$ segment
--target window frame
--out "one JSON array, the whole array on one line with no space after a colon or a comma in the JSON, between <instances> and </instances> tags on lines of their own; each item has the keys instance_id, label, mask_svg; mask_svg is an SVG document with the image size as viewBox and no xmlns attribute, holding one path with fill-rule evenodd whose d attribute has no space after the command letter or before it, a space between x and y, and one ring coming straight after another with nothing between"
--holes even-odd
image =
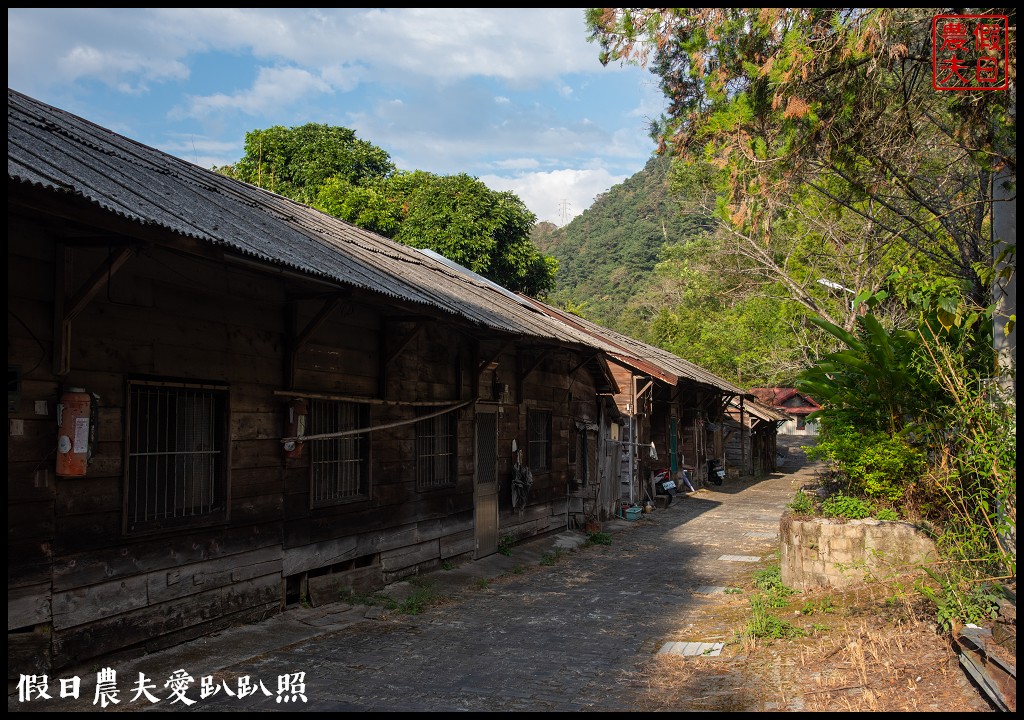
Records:
<instances>
[{"instance_id":1,"label":"window frame","mask_svg":"<svg viewBox=\"0 0 1024 720\"><path fill-rule=\"evenodd\" d=\"M125 385L123 467L122 533L138 535L218 525L228 521L231 496L230 386L217 382L148 378L128 378ZM137 472L144 463L147 475L160 462L155 456L162 456L175 462L175 473L179 462L186 463L190 457L193 465L203 455L215 455L216 459L211 468L211 497L208 508L195 512L186 512L183 506L180 516L177 508L169 509L170 502L177 503L177 493L181 481L185 483L184 494L198 492L187 487L191 480L174 477L173 488L164 483L163 494L171 492L173 497L164 497L163 506L148 517L148 509L140 519L138 511L140 486L145 483L150 485L142 490L146 494L160 495L160 477L140 479ZM170 416L164 416L165 427L160 430L159 402L174 396L184 396L189 393L208 395L212 404L213 420L207 424L207 436L198 438L191 434L196 428L188 426L187 408L175 410L174 442L205 441L220 449L203 451L157 450L162 438L165 444L171 441ZM142 427L141 393L155 396L158 406L146 427ZM178 437L181 422L185 424L186 438ZM150 463L144 460L147 456L154 457ZM192 409L193 420L197 417Z\"/></svg>"},{"instance_id":2,"label":"window frame","mask_svg":"<svg viewBox=\"0 0 1024 720\"><path fill-rule=\"evenodd\" d=\"M416 490L421 492L452 488L457 484L458 470L458 412L450 411L442 414L426 417L414 423L414 432L415 476ZM439 426L444 423L444 432L438 432Z\"/></svg>"},{"instance_id":3,"label":"window frame","mask_svg":"<svg viewBox=\"0 0 1024 720\"><path fill-rule=\"evenodd\" d=\"M311 509L334 506L367 500L370 496L370 432L348 436L309 440L309 492ZM310 399L307 434L315 435L369 427L369 409L365 404L338 400ZM354 464L357 472L355 491L340 495L337 486L345 480L338 477L322 477L322 484L333 483L335 491L324 497L318 496L318 468L323 468L333 462ZM356 427L340 427L347 419L336 414L325 428L323 412L327 412L328 407L336 413L355 412L350 424ZM336 459L329 458L318 460L320 452L329 455L333 452ZM351 450L354 443L359 457L353 459Z\"/></svg>"},{"instance_id":4,"label":"window frame","mask_svg":"<svg viewBox=\"0 0 1024 720\"><path fill-rule=\"evenodd\" d=\"M553 454L552 411L543 409L530 409L527 413L527 461L532 473L536 474L550 472L552 468L552 460ZM539 455L543 460L543 466L535 462Z\"/></svg>"}]
</instances>

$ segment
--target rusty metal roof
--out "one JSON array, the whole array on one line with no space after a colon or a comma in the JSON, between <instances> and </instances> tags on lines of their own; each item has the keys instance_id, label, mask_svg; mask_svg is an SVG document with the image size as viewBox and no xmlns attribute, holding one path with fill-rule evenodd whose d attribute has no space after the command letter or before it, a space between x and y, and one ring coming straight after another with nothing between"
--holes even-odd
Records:
<instances>
[{"instance_id":1,"label":"rusty metal roof","mask_svg":"<svg viewBox=\"0 0 1024 720\"><path fill-rule=\"evenodd\" d=\"M792 419L790 416L783 412L765 405L747 395L744 401L743 407L744 411L762 420L776 422L782 422ZM739 409L740 405L739 400L733 399L730 403L731 407Z\"/></svg>"},{"instance_id":2,"label":"rusty metal roof","mask_svg":"<svg viewBox=\"0 0 1024 720\"><path fill-rule=\"evenodd\" d=\"M283 267L314 278L358 288L458 316L478 326L543 341L593 348L592 338L522 302L423 253L276 194L198 166L129 139L75 115L8 89L8 182L34 186L60 196L74 196L142 226L158 228L222 248L267 265Z\"/></svg>"},{"instance_id":3,"label":"rusty metal roof","mask_svg":"<svg viewBox=\"0 0 1024 720\"><path fill-rule=\"evenodd\" d=\"M747 392L695 364L672 353L627 336L532 298L523 297L546 313L590 335L609 356L644 373L652 375L672 385L684 379L715 388L727 394L750 397Z\"/></svg>"}]
</instances>

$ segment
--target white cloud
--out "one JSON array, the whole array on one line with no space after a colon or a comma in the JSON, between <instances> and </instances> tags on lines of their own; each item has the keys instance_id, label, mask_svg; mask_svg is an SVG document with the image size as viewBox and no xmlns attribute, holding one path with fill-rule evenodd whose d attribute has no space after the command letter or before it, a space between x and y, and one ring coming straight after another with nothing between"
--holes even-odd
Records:
<instances>
[{"instance_id":1,"label":"white cloud","mask_svg":"<svg viewBox=\"0 0 1024 720\"><path fill-rule=\"evenodd\" d=\"M363 139L385 149L399 168L449 174L468 172L496 189L513 189L540 218L561 224L590 206L594 196L642 167L653 148L641 120L656 118L664 101L649 74L634 68L599 65L597 46L587 42L583 8L430 9L426 8L302 9L269 8L43 9L8 8L9 86L204 166L228 164L241 157L245 133L255 128L319 122L350 127Z\"/></svg>"},{"instance_id":2,"label":"white cloud","mask_svg":"<svg viewBox=\"0 0 1024 720\"><path fill-rule=\"evenodd\" d=\"M375 77L395 78L411 74L446 81L482 75L519 83L547 82L563 73L601 71L596 47L587 42L582 9L566 8L437 9L419 8L329 9L244 8L80 8L8 8L8 54L17 58L16 72L23 87L46 83L56 72L61 81L90 78L111 84L123 82L131 86L180 78L181 67L190 55L216 50L251 53L254 57L307 67L314 72L360 62L373 68ZM75 67L73 57L85 57L87 62Z\"/></svg>"},{"instance_id":3,"label":"white cloud","mask_svg":"<svg viewBox=\"0 0 1024 720\"><path fill-rule=\"evenodd\" d=\"M164 82L189 78L189 68L184 64L174 60L152 61L142 56L124 52L105 52L89 45L76 45L68 50L66 54L55 59L57 72L62 77L70 81L86 78L98 79L127 93L132 94L145 91L150 82ZM133 83L126 78L138 78Z\"/></svg>"},{"instance_id":4,"label":"white cloud","mask_svg":"<svg viewBox=\"0 0 1024 720\"><path fill-rule=\"evenodd\" d=\"M628 176L616 176L601 168L576 170L562 170L521 174L512 178L494 175L487 175L480 178L490 189L497 191L513 191L540 220L563 226L590 207L597 195L605 192L612 186L626 180Z\"/></svg>"},{"instance_id":5,"label":"white cloud","mask_svg":"<svg viewBox=\"0 0 1024 720\"><path fill-rule=\"evenodd\" d=\"M331 85L307 70L291 67L282 68L261 68L251 89L231 94L220 93L206 96L194 96L189 98L188 105L180 111L184 117L203 118L221 111L237 111L250 115L260 115L268 113L279 107L291 104L310 96L329 94L332 90Z\"/></svg>"}]
</instances>

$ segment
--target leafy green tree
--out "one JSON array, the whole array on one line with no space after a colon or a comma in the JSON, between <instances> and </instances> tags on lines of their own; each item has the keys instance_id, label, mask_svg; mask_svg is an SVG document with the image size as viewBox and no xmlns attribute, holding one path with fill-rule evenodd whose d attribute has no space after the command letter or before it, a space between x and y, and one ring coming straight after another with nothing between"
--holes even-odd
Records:
<instances>
[{"instance_id":1,"label":"leafy green tree","mask_svg":"<svg viewBox=\"0 0 1024 720\"><path fill-rule=\"evenodd\" d=\"M245 156L235 164L215 169L224 174L255 184L316 208L371 231L415 247L431 249L509 289L542 296L554 288L557 260L541 253L529 238L536 218L514 193L492 191L482 182L467 175L439 176L424 171L398 172L386 151L356 137L351 129L311 123L293 128L275 127L246 133Z\"/></svg>"},{"instance_id":2,"label":"leafy green tree","mask_svg":"<svg viewBox=\"0 0 1024 720\"><path fill-rule=\"evenodd\" d=\"M493 191L477 179L465 174L441 176L418 172L408 176L398 176L389 184L404 183L406 214L394 238L413 247L429 248L507 288L533 295L542 295L554 288L557 261L542 254L530 240L530 231L537 218L514 193Z\"/></svg>"},{"instance_id":3,"label":"leafy green tree","mask_svg":"<svg viewBox=\"0 0 1024 720\"><path fill-rule=\"evenodd\" d=\"M263 130L254 130L245 134L245 155L235 165L217 169L221 172L307 204L312 204L325 182L336 179L358 186L386 178L395 172L395 167L386 151L368 142L357 138L355 132L347 128L313 123L291 128L276 126Z\"/></svg>"},{"instance_id":4,"label":"leafy green tree","mask_svg":"<svg viewBox=\"0 0 1024 720\"><path fill-rule=\"evenodd\" d=\"M885 255L904 257L941 275L965 280L970 302L986 307L990 289L978 269L991 264L990 214L993 173L1015 163L1015 126L1008 112L1011 92L936 92L931 85L931 18L939 9L885 8L722 8L685 9L613 8L588 10L591 39L601 42L601 60L646 64L659 79L670 104L667 114L653 128L661 149L700 171L699 178L723 225L741 249L812 311L820 315L808 282L783 261L789 257L794 218L808 230L835 207L844 217L821 226L834 234L834 248L844 268L878 265ZM874 291L882 284L879 277L852 289ZM831 320L851 329L853 315ZM811 195L815 213L800 212ZM1007 15L1015 27L1014 9L990 11ZM827 278L849 287L845 277Z\"/></svg>"},{"instance_id":5,"label":"leafy green tree","mask_svg":"<svg viewBox=\"0 0 1024 720\"><path fill-rule=\"evenodd\" d=\"M805 342L800 311L781 287L751 282L745 275L743 266L724 267L718 247L723 240L714 234L679 245L665 246L655 272L659 282L630 304L630 309L650 318L641 331L641 337L738 384L788 385L805 363Z\"/></svg>"},{"instance_id":6,"label":"leafy green tree","mask_svg":"<svg viewBox=\"0 0 1024 720\"><path fill-rule=\"evenodd\" d=\"M401 225L404 211L402 198L387 192L386 181L357 185L338 177L326 179L310 204L314 207L363 228L388 237L393 237Z\"/></svg>"}]
</instances>

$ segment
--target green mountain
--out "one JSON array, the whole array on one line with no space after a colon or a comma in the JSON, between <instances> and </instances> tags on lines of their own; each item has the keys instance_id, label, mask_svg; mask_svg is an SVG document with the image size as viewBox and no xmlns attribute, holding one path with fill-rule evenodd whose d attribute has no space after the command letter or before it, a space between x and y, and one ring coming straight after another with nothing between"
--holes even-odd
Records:
<instances>
[{"instance_id":1,"label":"green mountain","mask_svg":"<svg viewBox=\"0 0 1024 720\"><path fill-rule=\"evenodd\" d=\"M631 330L624 311L629 302L643 293L654 281L654 267L665 244L681 244L710 228L712 223L704 216L681 214L677 200L670 195L668 176L670 160L664 157L652 157L643 170L598 197L590 208L561 229L547 222L539 224L530 237L541 251L557 258L559 263L555 291L548 297L552 303L578 312L594 322L624 332Z\"/></svg>"}]
</instances>

